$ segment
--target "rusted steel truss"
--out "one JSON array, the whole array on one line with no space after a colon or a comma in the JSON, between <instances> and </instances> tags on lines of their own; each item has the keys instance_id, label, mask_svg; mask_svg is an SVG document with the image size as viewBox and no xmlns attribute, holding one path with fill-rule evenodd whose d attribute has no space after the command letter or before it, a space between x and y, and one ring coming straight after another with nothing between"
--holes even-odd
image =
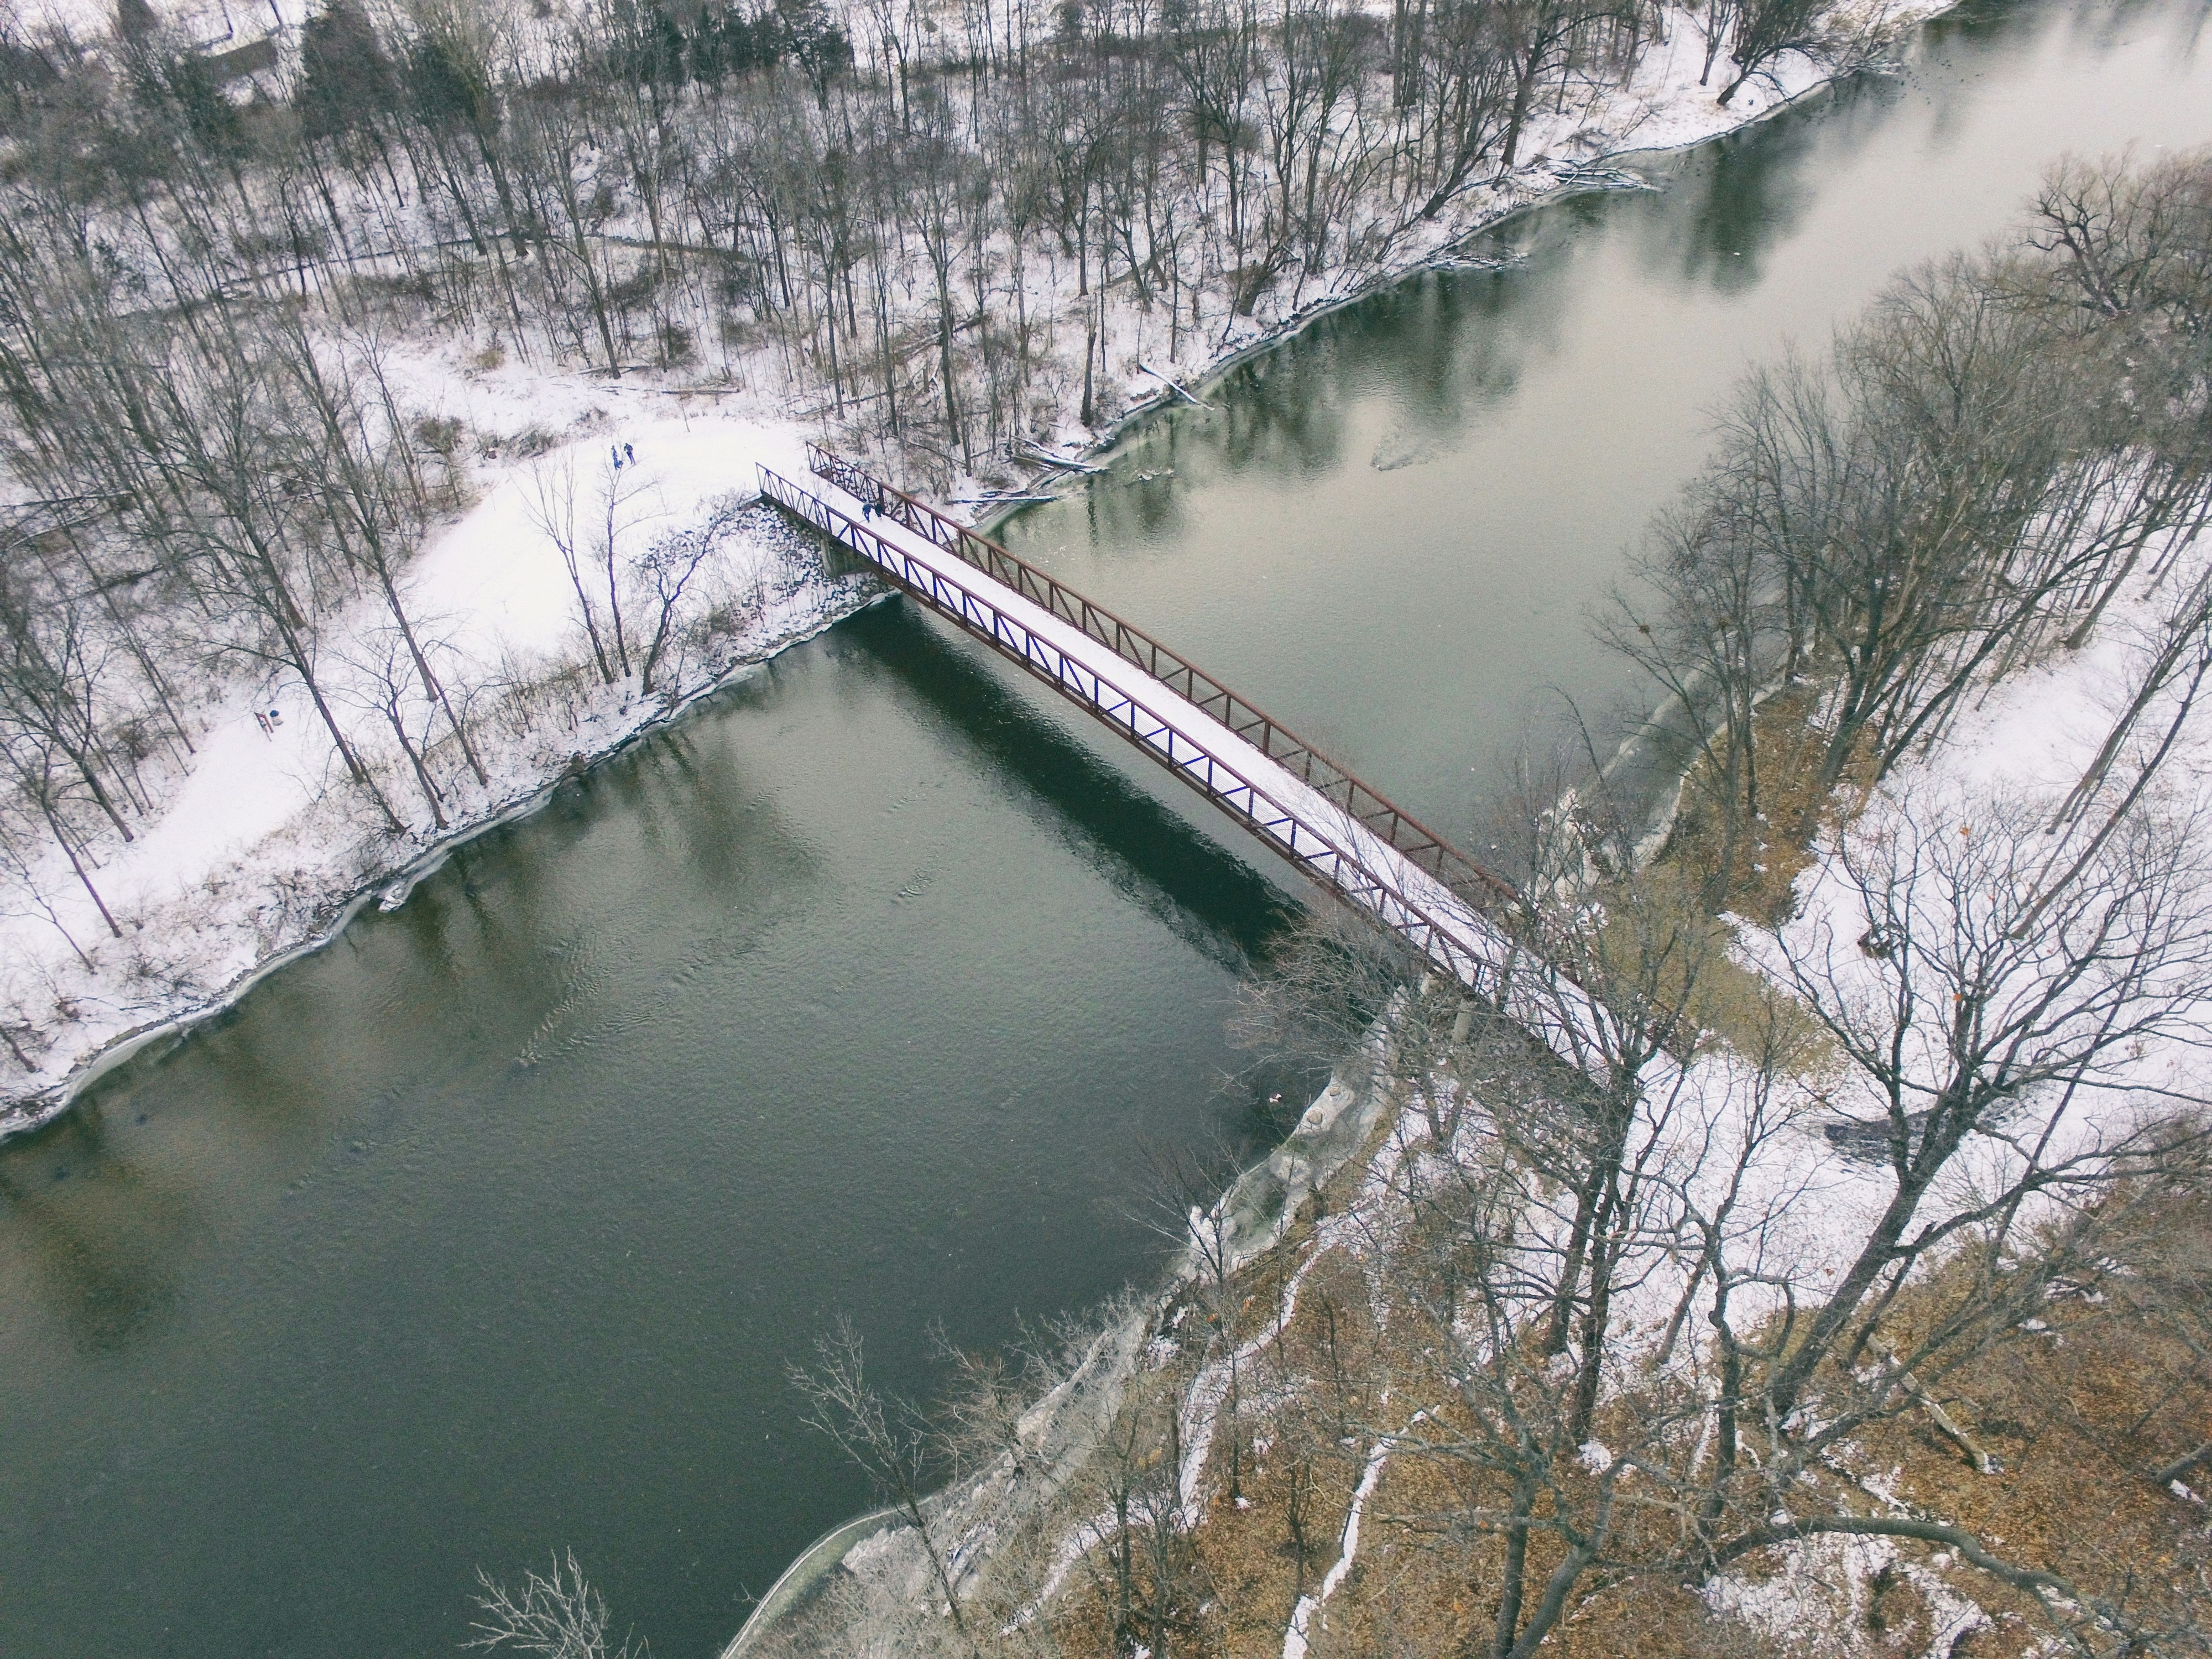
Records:
<instances>
[{"instance_id":1,"label":"rusted steel truss","mask_svg":"<svg viewBox=\"0 0 2212 1659\"><path fill-rule=\"evenodd\" d=\"M1491 909L1514 898L1512 887L1262 711L1182 657L1102 606L1066 587L1005 548L816 444L806 445L811 471L1060 618L1182 696L1350 815L1410 861L1477 909Z\"/></svg>"},{"instance_id":2,"label":"rusted steel truss","mask_svg":"<svg viewBox=\"0 0 2212 1659\"><path fill-rule=\"evenodd\" d=\"M884 576L1087 710L1223 809L1315 878L1393 928L1429 961L1484 996L1500 996L1514 952L1505 933L1480 912L1498 909L1510 888L1180 657L1000 547L833 456L809 447L815 472L865 505L860 520L763 466L763 491L788 512L858 553ZM1283 787L1245 774L1231 757L1207 749L1202 735L1178 726L1168 700L1150 708L1141 686L1118 685L993 597L1010 590L1074 629L1297 778L1325 803L1306 808L1279 797ZM988 578L979 582L932 564L866 521L868 507ZM1426 886L1403 865L1422 871L1437 886Z\"/></svg>"}]
</instances>

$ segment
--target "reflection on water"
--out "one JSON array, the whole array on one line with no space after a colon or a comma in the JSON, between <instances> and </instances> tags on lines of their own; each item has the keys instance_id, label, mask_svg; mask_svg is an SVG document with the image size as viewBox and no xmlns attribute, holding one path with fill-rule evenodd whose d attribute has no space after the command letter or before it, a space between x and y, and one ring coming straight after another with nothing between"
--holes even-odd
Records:
<instances>
[{"instance_id":1,"label":"reflection on water","mask_svg":"<svg viewBox=\"0 0 2212 1659\"><path fill-rule=\"evenodd\" d=\"M708 1655L793 1552L867 1496L794 1421L784 1372L836 1309L853 1313L890 1381L926 1377L925 1322L974 1347L1148 1271L1158 1245L1120 1215L1149 1142L1267 1133L1222 1033L1237 971L1279 927L1286 889L1193 799L997 660L898 607L839 629L453 860L393 915L374 915L189 1040L125 1067L70 1117L0 1156L0 1653L347 1656L444 1652L461 1632L474 1565L510 1572L550 1545L571 1545L665 1656ZM2198 3L1979 6L1928 31L1910 70L1687 155L1648 159L1662 193L1598 195L1507 224L1490 241L1525 256L1509 270L1425 276L1334 316L1123 443L1112 470L1009 527L1023 549L1198 659L1445 829L1476 841L1492 760L1568 693L1592 709L1626 690L1583 628L1644 520L1698 464L1704 416L1746 359L1821 337L1895 268L1997 228L2053 152L2212 140Z\"/></svg>"},{"instance_id":2,"label":"reflection on water","mask_svg":"<svg viewBox=\"0 0 2212 1659\"><path fill-rule=\"evenodd\" d=\"M902 608L874 614L852 626L872 656L939 719L945 732L965 740L992 769L1018 779L1049 813L1039 815L1044 827L1059 832L1075 855L1108 876L1118 890L1200 954L1233 973L1261 951L1289 909L1279 891L1217 842L1188 833L1183 800L1139 788L1091 748L1072 744L985 659L956 649L912 611Z\"/></svg>"},{"instance_id":3,"label":"reflection on water","mask_svg":"<svg viewBox=\"0 0 2212 1659\"><path fill-rule=\"evenodd\" d=\"M205 1225L197 1194L160 1170L137 1168L111 1147L103 1107L95 1105L57 1126L42 1143L40 1158L0 1163L0 1202L8 1218L9 1253L33 1273L45 1304L61 1316L74 1349L85 1356L119 1351L152 1326L173 1295L179 1258Z\"/></svg>"},{"instance_id":4,"label":"reflection on water","mask_svg":"<svg viewBox=\"0 0 2212 1659\"><path fill-rule=\"evenodd\" d=\"M1227 375L1205 410L1177 406L1127 436L1107 473L1067 485L1063 502L1024 509L1003 527L1015 549L1156 632L1447 833L1480 846L1504 756L1565 720L1569 702L1606 737L1640 710L1624 669L1592 644L1586 614L1624 574L1624 553L1704 453L1707 416L1746 363L1796 341L1813 349L1896 270L1999 231L2057 154L2212 138L2199 0L2122 9L1978 5L1927 29L1900 76L1858 82L1717 144L1635 161L1661 190L1596 193L1505 222L1471 250L1519 256L1510 269L1427 274L1316 323L1298 342Z\"/></svg>"},{"instance_id":5,"label":"reflection on water","mask_svg":"<svg viewBox=\"0 0 2212 1659\"><path fill-rule=\"evenodd\" d=\"M1834 108L1818 129L1802 120L1785 120L1756 143L1723 143L1698 166L1685 169L1676 182L1687 210L1643 218L1638 228L1655 276L1671 275L1686 286L1708 287L1722 296L1747 291L1765 279L1767 252L1796 234L1810 194L1805 171L1808 155L1839 125L1861 136L1900 102L1905 94L1896 82L1869 79L1831 96Z\"/></svg>"}]
</instances>

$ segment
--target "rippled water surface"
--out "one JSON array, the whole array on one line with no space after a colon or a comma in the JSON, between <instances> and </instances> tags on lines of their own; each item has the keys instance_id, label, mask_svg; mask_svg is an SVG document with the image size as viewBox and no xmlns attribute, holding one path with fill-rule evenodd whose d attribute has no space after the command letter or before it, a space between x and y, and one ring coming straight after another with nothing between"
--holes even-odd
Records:
<instances>
[{"instance_id":1,"label":"rippled water surface","mask_svg":"<svg viewBox=\"0 0 2212 1659\"><path fill-rule=\"evenodd\" d=\"M1127 1204L1149 1146L1265 1135L1267 1079L1234 1082L1222 1024L1239 966L1272 936L1291 889L1188 798L983 654L894 605L848 623L458 858L392 916L371 916L190 1042L126 1068L64 1123L0 1148L0 1654L408 1656L451 1651L477 1564L505 1572L569 1545L666 1659L709 1655L791 1554L867 1495L796 1423L784 1372L837 1310L851 1313L890 1381L927 1381L927 1324L980 1346L1151 1271L1161 1246ZM1747 360L1825 333L1897 266L1994 231L2056 153L2212 141L2212 81L2196 5L1982 7L1929 31L1903 77L1816 102L1736 139L1650 165L1662 193L1589 198L1515 222L1497 239L1527 257L1509 272L1424 277L1339 314L1123 444L1110 473L1007 527L1017 546L1149 627L1453 833L1473 835L1497 757L1565 694L1603 712L1623 686L1583 630L1639 526L1698 463L1705 410Z\"/></svg>"}]
</instances>

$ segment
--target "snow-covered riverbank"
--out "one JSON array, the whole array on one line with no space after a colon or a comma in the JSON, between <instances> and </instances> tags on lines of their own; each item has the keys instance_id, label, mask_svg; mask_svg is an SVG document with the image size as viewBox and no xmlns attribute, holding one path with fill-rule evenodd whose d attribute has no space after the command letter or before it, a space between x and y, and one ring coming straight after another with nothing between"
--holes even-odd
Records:
<instances>
[{"instance_id":1,"label":"snow-covered riverbank","mask_svg":"<svg viewBox=\"0 0 2212 1659\"><path fill-rule=\"evenodd\" d=\"M636 455L628 535L661 535L702 520L734 493L751 496L759 463L791 470L804 465L799 434L786 425L662 417L624 424L585 416L591 434L509 470L473 508L433 540L410 574L410 599L447 653L475 673L476 737L487 778L447 786L444 825L397 783L386 793L409 822L395 836L346 788L327 734L298 686L243 678L198 711L191 763L173 781L166 810L131 842L112 847L96 876L100 899L121 924L122 938L108 935L90 893L50 882L46 906L20 906L0 921L5 989L20 1007L41 996L47 1010L44 1048L29 1076L13 1079L0 1134L33 1127L64 1109L76 1091L121 1058L232 1003L261 977L331 939L368 902L393 908L459 844L538 809L565 781L883 593L863 576L826 570L818 550L764 506L741 509L706 574L732 623L646 696L635 678L600 684L577 666L575 603L560 556L534 521L536 484L572 459L605 471L613 440ZM341 668L331 676L337 697L368 689ZM379 623L373 601L357 617L364 632Z\"/></svg>"}]
</instances>

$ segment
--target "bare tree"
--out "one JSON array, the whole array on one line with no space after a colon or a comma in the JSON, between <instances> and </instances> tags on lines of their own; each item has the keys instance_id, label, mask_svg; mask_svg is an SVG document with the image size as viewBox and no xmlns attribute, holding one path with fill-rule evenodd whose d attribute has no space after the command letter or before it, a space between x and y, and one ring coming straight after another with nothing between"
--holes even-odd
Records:
<instances>
[{"instance_id":1,"label":"bare tree","mask_svg":"<svg viewBox=\"0 0 2212 1659\"><path fill-rule=\"evenodd\" d=\"M609 1611L602 1595L584 1577L573 1551L552 1556L549 1572L527 1570L517 1590L478 1568L477 1614L465 1649L542 1656L542 1659L649 1659L650 1644L625 1633L619 1648L611 1646Z\"/></svg>"},{"instance_id":2,"label":"bare tree","mask_svg":"<svg viewBox=\"0 0 2212 1659\"><path fill-rule=\"evenodd\" d=\"M579 503L578 465L573 451L533 468L524 510L561 557L576 600L579 617L603 682L611 685L633 672L621 605L621 543L645 515L642 502L647 488L641 473L612 462L589 466L593 483L590 502Z\"/></svg>"},{"instance_id":3,"label":"bare tree","mask_svg":"<svg viewBox=\"0 0 2212 1659\"><path fill-rule=\"evenodd\" d=\"M354 674L349 684L337 695L377 715L390 732L439 830L447 829L447 798L432 775L427 759L428 732L410 728L410 714L427 725L439 707L419 697L412 656L416 644L394 626L350 641L344 656Z\"/></svg>"},{"instance_id":4,"label":"bare tree","mask_svg":"<svg viewBox=\"0 0 2212 1659\"><path fill-rule=\"evenodd\" d=\"M1115 1653L1146 1649L1159 1655L1210 1650L1204 1565L1186 1513L1180 1475L1186 1463L1185 1404L1196 1370L1190 1356L1180 1351L1169 1365L1130 1377L1114 1416L1105 1425L1083 1468L1076 1514L1085 1516L1083 1569Z\"/></svg>"},{"instance_id":5,"label":"bare tree","mask_svg":"<svg viewBox=\"0 0 2212 1659\"><path fill-rule=\"evenodd\" d=\"M0 867L9 874L10 889L24 894L34 911L60 935L81 964L90 969L93 961L57 913L39 879L34 857L17 838L13 823L0 825ZM18 1049L15 1057L27 1072L31 1068Z\"/></svg>"},{"instance_id":6,"label":"bare tree","mask_svg":"<svg viewBox=\"0 0 2212 1659\"><path fill-rule=\"evenodd\" d=\"M1792 51L1811 54L1823 50L1831 41L1827 24L1834 0L1741 0L1734 7L1728 33L1729 47L1736 71L1719 93L1717 101L1724 108L1747 82L1759 77L1771 79L1774 61Z\"/></svg>"},{"instance_id":7,"label":"bare tree","mask_svg":"<svg viewBox=\"0 0 2212 1659\"><path fill-rule=\"evenodd\" d=\"M2155 797L2140 798L2112 834L2091 845L2092 829L2048 836L2042 806L2027 800L1912 799L1843 841L1837 865L1855 915L1824 918L1778 940L1790 979L1879 1105L1865 1130L1890 1175L1890 1197L1848 1267L1810 1316L1768 1387L1774 1409L1786 1416L1878 1285L1899 1286L1925 1253L1965 1229L2014 1212L2033 1194L2125 1168L2147 1130L2112 1126L2100 1105L2117 1096L2160 1091L2133 1064L2149 1042L2199 1042L2212 980L2212 931L2195 811ZM1937 1181L1973 1141L1989 1146L1999 1165L1990 1197L1915 1224ZM1863 1346L1863 1334L1844 1345L1846 1358Z\"/></svg>"},{"instance_id":8,"label":"bare tree","mask_svg":"<svg viewBox=\"0 0 2212 1659\"><path fill-rule=\"evenodd\" d=\"M276 337L276 356L293 379L313 425L304 435L313 463L303 472L323 498L327 521L346 554L374 580L425 695L440 708L479 784L489 783L489 775L442 682L434 671L404 596L401 571L419 536L424 505L420 479L409 462L408 439L382 370L380 348L372 339L354 344L360 375L375 392L369 396L342 356L337 371L325 365L316 343L296 319Z\"/></svg>"},{"instance_id":9,"label":"bare tree","mask_svg":"<svg viewBox=\"0 0 2212 1659\"><path fill-rule=\"evenodd\" d=\"M641 695L652 696L654 674L675 636L680 608L686 593L702 569L714 556L747 502L732 494L716 500L704 522L659 537L635 560L635 568L649 586L653 606L650 629L638 659Z\"/></svg>"},{"instance_id":10,"label":"bare tree","mask_svg":"<svg viewBox=\"0 0 2212 1659\"><path fill-rule=\"evenodd\" d=\"M967 1632L959 1589L936 1528L931 1498L945 1470L941 1446L922 1413L909 1402L884 1397L866 1379L861 1337L848 1318L841 1316L830 1332L817 1340L816 1365L791 1368L790 1381L808 1402L805 1422L823 1434L877 1485L880 1493L913 1530L927 1558L936 1595L956 1632Z\"/></svg>"}]
</instances>

